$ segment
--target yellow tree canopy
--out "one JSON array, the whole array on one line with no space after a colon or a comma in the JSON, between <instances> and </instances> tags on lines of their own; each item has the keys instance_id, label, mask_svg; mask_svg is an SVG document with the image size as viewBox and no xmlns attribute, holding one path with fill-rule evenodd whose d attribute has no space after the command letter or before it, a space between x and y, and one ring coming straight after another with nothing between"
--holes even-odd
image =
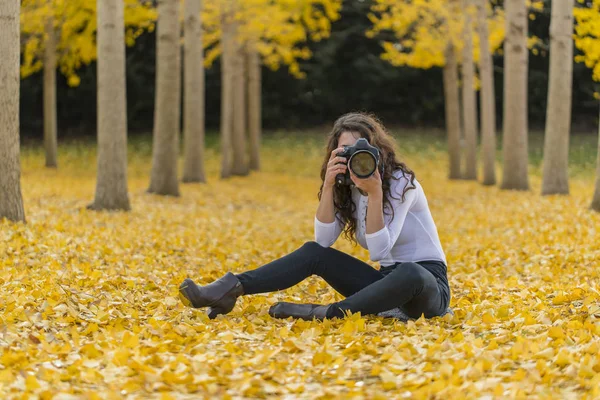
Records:
<instances>
[{"instance_id":1,"label":"yellow tree canopy","mask_svg":"<svg viewBox=\"0 0 600 400\"><path fill-rule=\"evenodd\" d=\"M406 65L412 67L426 69L445 65L444 52L451 41L460 55L463 47L462 36L464 25L464 14L460 0L376 0L369 15L373 27L366 33L368 37L387 36L381 43L384 51L381 57L396 66ZM501 53L505 34L505 17L503 8L486 1L488 30L489 34L488 39L491 51ZM476 30L476 8L472 6L465 11L471 14L474 57L475 62L479 61L479 37ZM543 10L543 1L528 1L527 5L532 12L539 12ZM531 48L539 43L539 39L531 36L527 45ZM531 19L535 19L535 14L530 14Z\"/></svg>"},{"instance_id":2,"label":"yellow tree canopy","mask_svg":"<svg viewBox=\"0 0 600 400\"><path fill-rule=\"evenodd\" d=\"M600 82L600 0L594 0L588 7L575 8L574 13L575 19L577 23L575 29L574 43L577 48L583 53L574 58L578 62L584 62L587 67L593 69L593 79ZM600 97L596 93L595 97ZM583 3L581 0L578 2Z\"/></svg>"},{"instance_id":3,"label":"yellow tree canopy","mask_svg":"<svg viewBox=\"0 0 600 400\"><path fill-rule=\"evenodd\" d=\"M76 86L81 82L76 72L81 66L89 64L97 58L96 43L96 30L97 26L96 7L96 0L22 0L21 11L22 55L21 77L26 77L40 70L43 66L43 52L46 38L45 23L48 18L52 18L57 39L58 64L61 72L67 77L69 85ZM157 13L152 7L152 1L140 0L124 0L125 6L126 45L133 46L135 39L146 30L153 31Z\"/></svg>"},{"instance_id":4,"label":"yellow tree canopy","mask_svg":"<svg viewBox=\"0 0 600 400\"><path fill-rule=\"evenodd\" d=\"M463 46L462 37L464 18L460 0L409 0L405 1L385 0L376 0L369 17L374 26L366 34L371 37L388 32L392 34L392 39L382 40L383 53L381 57L397 67L403 65L425 69L445 65L444 53L450 41L455 45L459 53ZM501 45L504 39L504 11L496 7L488 7L489 43L492 51L496 51ZM474 5L467 10L472 16L473 25L469 28L473 30L475 60L479 60L478 37L475 29L476 17L476 11Z\"/></svg>"},{"instance_id":5,"label":"yellow tree canopy","mask_svg":"<svg viewBox=\"0 0 600 400\"><path fill-rule=\"evenodd\" d=\"M282 65L287 65L290 73L300 79L305 74L300 70L298 60L311 58L311 53L306 44L308 40L318 41L328 37L331 30L331 23L339 18L342 0L205 0L205 6L203 16L203 23L205 32L204 41L204 46L206 50L206 65L210 66L221 53L220 39L221 35L221 23L225 18L229 18L238 24L237 41L254 44L262 57L264 64L272 69L277 69Z\"/></svg>"},{"instance_id":6,"label":"yellow tree canopy","mask_svg":"<svg viewBox=\"0 0 600 400\"><path fill-rule=\"evenodd\" d=\"M267 66L275 69L287 64L290 73L297 77L304 77L299 67L298 60L310 58L311 53L306 45L307 40L317 41L330 36L331 22L338 19L342 0L204 0L204 10L202 16L204 31L204 45L206 49L206 63L208 67L220 53L221 21L224 15L238 22L238 40L254 43ZM22 76L27 77L43 68L43 52L46 34L44 28L47 19L53 17L58 39L59 67L71 86L79 85L77 69L96 60L96 0L22 0L21 27L23 35L23 61L21 69ZM135 39L145 31L154 29L157 13L152 0L125 0L125 12L126 40L129 47L135 43Z\"/></svg>"}]
</instances>

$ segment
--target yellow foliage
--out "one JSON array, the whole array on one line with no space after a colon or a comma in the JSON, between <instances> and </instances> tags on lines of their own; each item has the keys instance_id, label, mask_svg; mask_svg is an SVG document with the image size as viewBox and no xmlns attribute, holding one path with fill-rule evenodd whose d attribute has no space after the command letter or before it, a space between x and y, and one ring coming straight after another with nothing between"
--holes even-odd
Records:
<instances>
[{"instance_id":1,"label":"yellow foliage","mask_svg":"<svg viewBox=\"0 0 600 400\"><path fill-rule=\"evenodd\" d=\"M377 0L369 17L374 27L366 33L368 37L374 37L382 32L389 31L395 36L395 41L383 41L382 45L384 52L381 57L396 66L405 65L417 68L427 68L443 66L445 62L444 53L449 43L453 43L459 53L463 47L462 36L464 25L464 13L460 5L460 1L444 0L424 0L400 2L393 0ZM496 6L488 9L488 25L490 49L493 53L501 46L504 39L504 11ZM471 28L474 41L474 61L479 61L479 39L476 29L476 15L474 7L470 7L467 11L472 15L472 24Z\"/></svg>"},{"instance_id":2,"label":"yellow foliage","mask_svg":"<svg viewBox=\"0 0 600 400\"><path fill-rule=\"evenodd\" d=\"M369 17L374 27L365 33L369 37L375 37L379 34L389 32L393 34L395 41L382 40L383 52L381 58L397 66L407 66L426 69L445 65L444 54L449 43L455 46L459 59L462 58L461 52L463 48L462 35L465 23L464 18L465 13L470 13L472 22L473 51L474 61L479 62L479 36L476 28L477 16L473 5L466 10L462 9L460 0L415 0L407 1L385 0L376 0ZM501 53L505 35L505 11L499 6L491 5L486 1L487 7L488 40L491 53ZM527 4L532 13L541 12L543 8L543 1L528 1ZM529 39L528 46L535 54L541 45L540 39L534 36Z\"/></svg>"},{"instance_id":3,"label":"yellow foliage","mask_svg":"<svg viewBox=\"0 0 600 400\"><path fill-rule=\"evenodd\" d=\"M587 1L585 6L574 8L574 15L576 22L574 40L575 45L583 54L575 57L575 61L584 63L589 68L593 70L593 79L600 82L600 0L593 0L590 6Z\"/></svg>"},{"instance_id":4,"label":"yellow foliage","mask_svg":"<svg viewBox=\"0 0 600 400\"><path fill-rule=\"evenodd\" d=\"M80 81L77 75L77 69L96 60L97 56L96 43L97 15L96 10L97 0L22 0L21 5L21 30L23 38L23 62L21 68L21 74L24 78L40 70L43 66L43 51L45 46L46 34L44 29L45 21L50 18L53 20L57 41L58 63L61 73L65 75L70 86L78 86ZM132 46L137 38L146 30L153 30L156 17L156 12L150 0L124 0L125 36L127 45Z\"/></svg>"},{"instance_id":5,"label":"yellow foliage","mask_svg":"<svg viewBox=\"0 0 600 400\"><path fill-rule=\"evenodd\" d=\"M205 64L209 67L221 53L220 43L221 31L221 24L224 18L235 20L238 24L238 35L236 40L256 47L265 65L274 70L286 65L290 74L298 78L303 78L305 74L300 70L299 61L311 58L311 53L306 45L308 40L318 41L328 38L331 30L331 23L339 18L339 12L341 8L341 0L239 0L227 3L222 0L206 0L202 19L205 32L203 44L206 50ZM229 3L233 4L233 9L226 8Z\"/></svg>"},{"instance_id":6,"label":"yellow foliage","mask_svg":"<svg viewBox=\"0 0 600 400\"><path fill-rule=\"evenodd\" d=\"M322 149L304 135L301 142L279 139L263 149L264 171L245 178L218 179L219 161L214 149L207 152L208 185L183 185L180 199L146 195L150 157L130 152L129 172L132 213L101 213L85 210L95 190L95 151L85 146L63 147L60 170L43 169L43 151L23 150L23 187L28 225L0 222L0 283L2 334L0 362L0 398L10 398L29 389L25 397L154 398L300 397L375 398L534 398L597 397L600 380L600 229L600 216L586 209L594 181L591 175L575 175L571 181L571 196L539 197L540 176L532 176L532 192L524 193L485 188L474 182L449 182L446 178L446 155L434 150L416 151L406 139L400 147L424 188L447 255L454 316L405 322L353 315L341 321L311 322L271 319L266 312L271 304L280 300L317 303L329 303L342 298L316 276L287 291L240 298L232 313L210 321L202 311L185 308L177 299L177 286L188 275L204 285L230 271L238 273L284 255L312 239ZM367 251L342 240L335 247L367 261Z\"/></svg>"},{"instance_id":7,"label":"yellow foliage","mask_svg":"<svg viewBox=\"0 0 600 400\"><path fill-rule=\"evenodd\" d=\"M329 37L331 22L338 19L342 0L245 0L241 1L205 0L202 18L204 32L203 43L206 50L205 62L208 67L220 54L221 21L224 15L239 22L238 40L251 43L256 46L266 65L274 70L286 64L291 74L300 78L304 76L297 61L310 58L311 54L305 43L310 40L318 41ZM58 37L59 68L67 78L70 86L79 85L77 69L96 60L96 0L23 0L21 8L21 28L24 39L21 74L24 78L43 68L43 53L45 40L44 23L49 18L53 18ZM125 38L127 46L133 46L137 38L145 31L154 31L157 13L152 0L125 0ZM224 7L229 4L234 4L236 8L230 11Z\"/></svg>"}]
</instances>

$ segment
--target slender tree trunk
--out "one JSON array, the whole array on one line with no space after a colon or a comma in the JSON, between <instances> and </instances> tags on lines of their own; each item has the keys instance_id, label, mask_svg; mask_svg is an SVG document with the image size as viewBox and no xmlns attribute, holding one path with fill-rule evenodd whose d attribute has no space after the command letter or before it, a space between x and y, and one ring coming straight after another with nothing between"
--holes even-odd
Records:
<instances>
[{"instance_id":1,"label":"slender tree trunk","mask_svg":"<svg viewBox=\"0 0 600 400\"><path fill-rule=\"evenodd\" d=\"M234 89L233 108L233 158L232 175L246 176L249 172L249 168L247 158L247 142L246 138L247 118L247 109L246 105L247 99L247 88L244 45L237 36L237 25L235 30L236 34L233 42L235 50L234 55L234 70L233 85Z\"/></svg>"},{"instance_id":2,"label":"slender tree trunk","mask_svg":"<svg viewBox=\"0 0 600 400\"><path fill-rule=\"evenodd\" d=\"M463 38L464 42L462 71L463 73L463 110L464 132L466 148L466 161L463 179L476 180L477 178L477 117L476 98L474 86L474 77L475 73L474 69L473 52L472 27L472 20L470 6L470 0L462 0L462 8L464 15Z\"/></svg>"},{"instance_id":3,"label":"slender tree trunk","mask_svg":"<svg viewBox=\"0 0 600 400\"><path fill-rule=\"evenodd\" d=\"M525 0L505 0L506 24L506 39L504 45L504 106L503 141L503 177L501 189L524 190L529 190L528 171L528 130L527 85L528 61L527 36L528 32L527 11Z\"/></svg>"},{"instance_id":4,"label":"slender tree trunk","mask_svg":"<svg viewBox=\"0 0 600 400\"><path fill-rule=\"evenodd\" d=\"M149 192L162 195L179 196L178 173L178 159L179 143L181 75L180 22L180 4L178 0L158 0L157 62L155 111L153 141L153 155L151 177Z\"/></svg>"},{"instance_id":5,"label":"slender tree trunk","mask_svg":"<svg viewBox=\"0 0 600 400\"><path fill-rule=\"evenodd\" d=\"M25 221L25 217L20 182L20 154L19 123L20 77L19 73L20 59L20 0L1 0L0 5L0 218L6 218L13 221Z\"/></svg>"},{"instance_id":6,"label":"slender tree trunk","mask_svg":"<svg viewBox=\"0 0 600 400\"><path fill-rule=\"evenodd\" d=\"M573 3L568 1L553 1L551 5L552 11L550 29L550 55L549 82L546 125L544 143L543 175L542 186L542 195L559 194L569 194L568 171L568 163L569 141L571 121L572 85L573 63Z\"/></svg>"},{"instance_id":7,"label":"slender tree trunk","mask_svg":"<svg viewBox=\"0 0 600 400\"><path fill-rule=\"evenodd\" d=\"M229 15L230 10L225 9L222 18L222 38L221 43L222 47L221 64L221 118L220 127L222 160L221 171L221 178L227 178L231 176L232 172L232 149L233 111L232 104L233 100L232 71L232 48L231 15Z\"/></svg>"},{"instance_id":8,"label":"slender tree trunk","mask_svg":"<svg viewBox=\"0 0 600 400\"><path fill-rule=\"evenodd\" d=\"M57 64L56 45L56 36L54 28L54 16L52 12L45 22L46 38L44 57L44 142L46 162L46 167L57 168L57 114L56 91L56 68Z\"/></svg>"},{"instance_id":9,"label":"slender tree trunk","mask_svg":"<svg viewBox=\"0 0 600 400\"><path fill-rule=\"evenodd\" d=\"M478 30L480 46L480 61L479 65L481 85L480 99L481 117L483 172L483 185L496 185L495 165L496 143L495 96L492 55L489 48L488 37L487 8L488 0L477 1L478 17Z\"/></svg>"},{"instance_id":10,"label":"slender tree trunk","mask_svg":"<svg viewBox=\"0 0 600 400\"><path fill-rule=\"evenodd\" d=\"M458 68L454 45L450 42L445 53L446 62L443 71L445 106L446 127L448 138L449 166L449 179L461 179L460 137L461 135L460 112L460 102L458 80Z\"/></svg>"},{"instance_id":11,"label":"slender tree trunk","mask_svg":"<svg viewBox=\"0 0 600 400\"><path fill-rule=\"evenodd\" d=\"M89 208L97 210L129 210L130 206L127 186L127 124L126 101L125 68L124 7L123 0L97 0L98 77L98 114L97 118L98 144L98 159L96 192L94 202Z\"/></svg>"},{"instance_id":12,"label":"slender tree trunk","mask_svg":"<svg viewBox=\"0 0 600 400\"><path fill-rule=\"evenodd\" d=\"M261 102L261 61L257 49L252 45L247 46L248 84L248 119L250 143L250 170L260 170L260 146L262 133Z\"/></svg>"},{"instance_id":13,"label":"slender tree trunk","mask_svg":"<svg viewBox=\"0 0 600 400\"><path fill-rule=\"evenodd\" d=\"M201 5L201 0L185 0L185 19L184 48L185 60L184 75L185 79L184 90L184 134L185 156L183 182L205 182L204 161L204 144L205 136L204 105L205 100L204 85L204 72L201 23L200 19Z\"/></svg>"},{"instance_id":14,"label":"slender tree trunk","mask_svg":"<svg viewBox=\"0 0 600 400\"><path fill-rule=\"evenodd\" d=\"M591 209L600 212L600 125L599 127L598 145L597 154L597 161L596 176L595 189L591 206Z\"/></svg>"}]
</instances>

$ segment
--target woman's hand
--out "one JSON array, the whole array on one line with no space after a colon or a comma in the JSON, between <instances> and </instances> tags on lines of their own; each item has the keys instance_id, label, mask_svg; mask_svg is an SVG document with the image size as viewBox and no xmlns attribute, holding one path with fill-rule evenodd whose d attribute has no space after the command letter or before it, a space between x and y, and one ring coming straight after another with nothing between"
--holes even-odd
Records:
<instances>
[{"instance_id":1,"label":"woman's hand","mask_svg":"<svg viewBox=\"0 0 600 400\"><path fill-rule=\"evenodd\" d=\"M382 197L382 182L379 170L377 169L375 173L368 178L364 179L357 177L350 169L350 175L352 180L356 186L358 188L365 192L370 196L377 196Z\"/></svg>"},{"instance_id":2,"label":"woman's hand","mask_svg":"<svg viewBox=\"0 0 600 400\"><path fill-rule=\"evenodd\" d=\"M341 146L332 151L328 164L324 180L324 187L328 187L330 188L334 186L336 177L339 174L345 174L347 167L347 159L344 157L338 157L336 154L344 150Z\"/></svg>"}]
</instances>

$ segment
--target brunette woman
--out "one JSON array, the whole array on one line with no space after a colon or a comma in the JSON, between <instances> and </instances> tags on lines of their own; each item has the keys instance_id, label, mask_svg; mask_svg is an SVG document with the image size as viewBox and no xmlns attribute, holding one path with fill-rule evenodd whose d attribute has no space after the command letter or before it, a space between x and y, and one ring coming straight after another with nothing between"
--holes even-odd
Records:
<instances>
[{"instance_id":1,"label":"brunette woman","mask_svg":"<svg viewBox=\"0 0 600 400\"><path fill-rule=\"evenodd\" d=\"M411 318L440 316L446 313L450 298L445 255L423 189L410 169L396 158L392 137L374 117L361 113L351 113L338 118L329 136L325 160L321 168L322 183L319 194L320 201L314 221L315 241L308 242L293 252L258 268L237 275L230 272L211 284L201 287L188 278L179 286L180 296L185 304L196 308L207 307L210 318L231 312L238 296L282 290L292 287L312 275L318 275L346 298L342 301L325 305L279 302L270 307L269 314L277 318L295 317L308 320L341 317L346 313L376 314L395 309ZM380 151L383 175L378 171L364 180L349 172L354 185L336 185L336 175L347 172L346 158L337 156L345 146L352 146L362 137ZM381 266L378 271L366 263L331 247L342 233L368 250L371 261L379 261Z\"/></svg>"}]
</instances>

